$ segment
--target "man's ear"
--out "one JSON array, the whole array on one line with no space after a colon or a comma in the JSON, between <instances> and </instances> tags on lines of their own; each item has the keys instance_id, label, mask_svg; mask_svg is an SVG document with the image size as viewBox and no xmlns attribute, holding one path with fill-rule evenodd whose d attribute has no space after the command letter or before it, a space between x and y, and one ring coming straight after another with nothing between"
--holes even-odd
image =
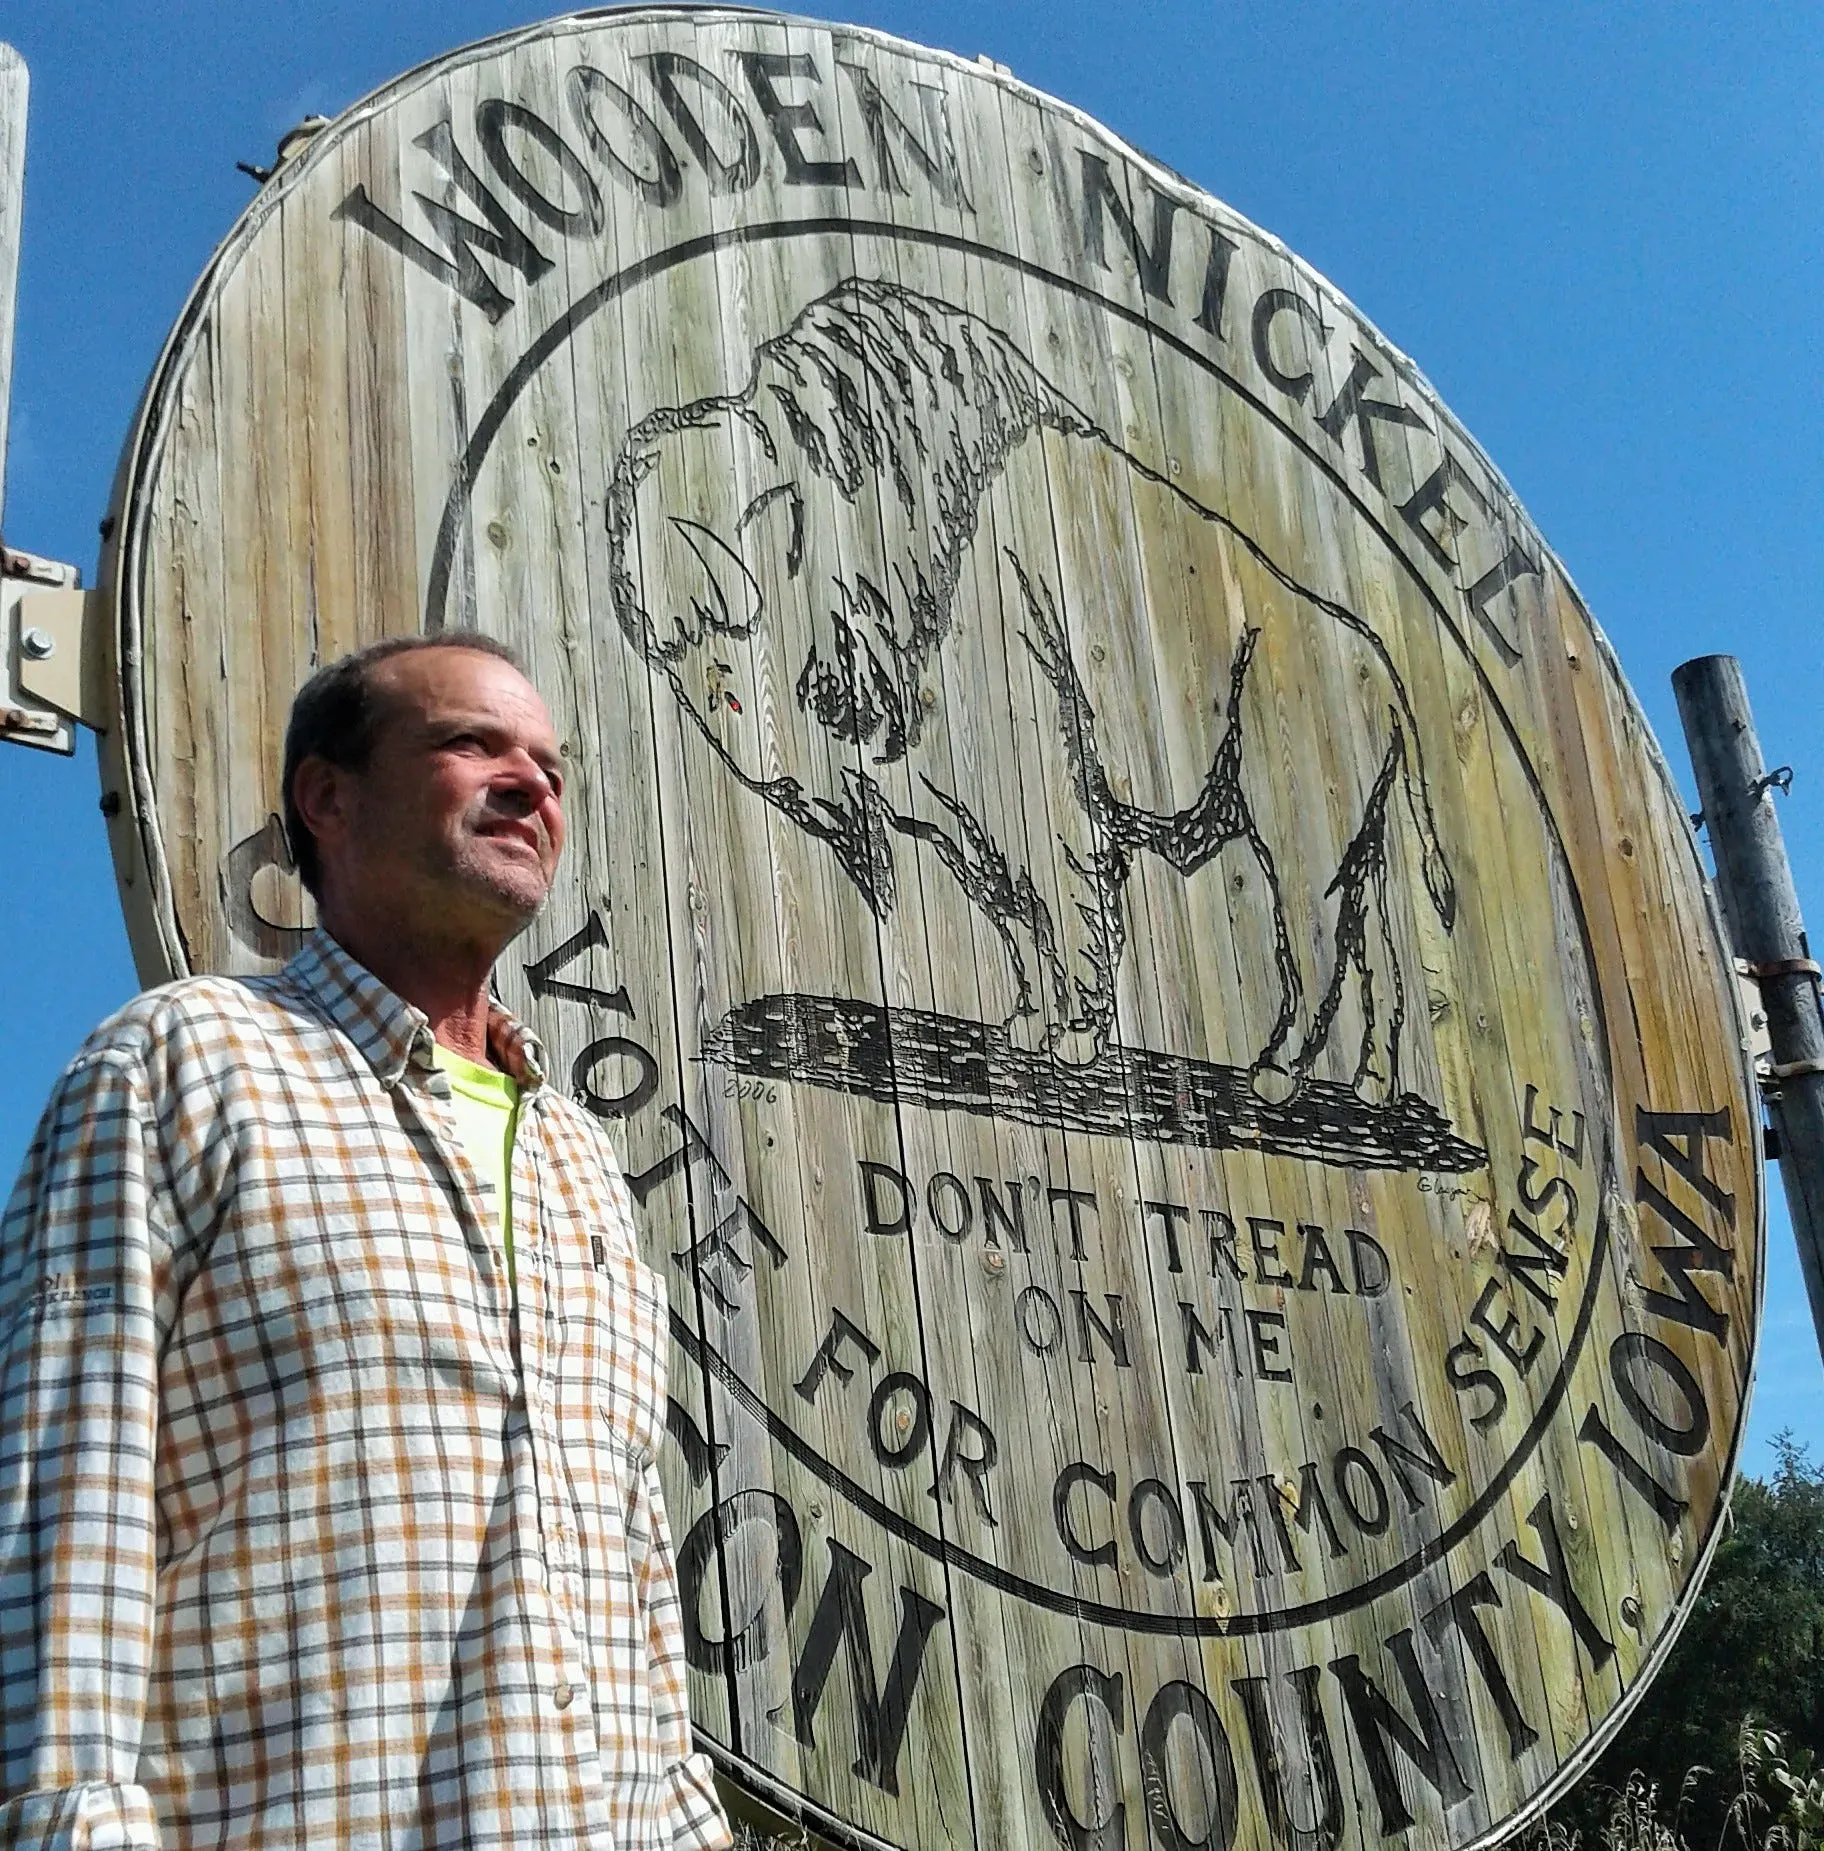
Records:
<instances>
[{"instance_id":1,"label":"man's ear","mask_svg":"<svg viewBox=\"0 0 1824 1851\"><path fill-rule=\"evenodd\" d=\"M313 755L301 759L294 772L291 787L292 800L303 823L316 841L320 861L326 852L332 853L346 838L351 822L352 791L350 773L321 757Z\"/></svg>"}]
</instances>

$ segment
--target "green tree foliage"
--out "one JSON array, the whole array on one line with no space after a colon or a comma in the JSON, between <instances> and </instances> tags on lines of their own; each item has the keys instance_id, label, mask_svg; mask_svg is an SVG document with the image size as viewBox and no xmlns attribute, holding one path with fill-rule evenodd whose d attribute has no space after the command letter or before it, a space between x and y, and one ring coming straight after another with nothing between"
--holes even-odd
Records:
<instances>
[{"instance_id":1,"label":"green tree foliage","mask_svg":"<svg viewBox=\"0 0 1824 1851\"><path fill-rule=\"evenodd\" d=\"M1784 1736L1751 1722L1741 1730L1738 1746L1741 1787L1729 1815L1730 1832L1746 1847L1760 1846L1762 1851L1818 1851L1824 1844L1824 1779L1809 1751L1791 1751Z\"/></svg>"},{"instance_id":2,"label":"green tree foliage","mask_svg":"<svg viewBox=\"0 0 1824 1851\"><path fill-rule=\"evenodd\" d=\"M1805 1771L1824 1753L1824 1467L1812 1465L1805 1448L1784 1433L1776 1441L1776 1469L1769 1480L1739 1479L1732 1502L1730 1524L1686 1625L1662 1670L1616 1739L1583 1781L1553 1810L1552 1825L1595 1847L1609 1835L1619 1802L1631 1795L1634 1812L1643 1802L1694 1851L1760 1847L1775 1816L1779 1787L1767 1764L1770 1756ZM1743 1792L1767 1789L1772 1797L1762 1811L1741 1803Z\"/></svg>"}]
</instances>

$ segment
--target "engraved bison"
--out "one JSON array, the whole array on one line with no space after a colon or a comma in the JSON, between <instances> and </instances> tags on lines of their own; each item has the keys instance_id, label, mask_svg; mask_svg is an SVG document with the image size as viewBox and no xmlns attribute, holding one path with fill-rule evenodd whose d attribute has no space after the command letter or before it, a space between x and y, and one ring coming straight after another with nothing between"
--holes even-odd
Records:
<instances>
[{"instance_id":1,"label":"engraved bison","mask_svg":"<svg viewBox=\"0 0 1824 1851\"><path fill-rule=\"evenodd\" d=\"M1455 881L1438 838L1412 704L1389 651L1369 623L1335 598L1300 584L1234 518L1187 495L1079 409L1005 333L965 310L887 282L847 279L759 347L737 388L652 412L629 431L615 459L606 504L614 617L729 776L831 854L879 921L890 919L916 873L926 908L947 885L979 920L978 1007L1018 1045L1068 1066L1096 1062L1112 1040L1130 931L1130 883L1143 855L1186 881L1222 858L1224 907L1253 906L1256 1020L1238 1057L1263 1101L1286 1102L1317 1072L1377 1104L1400 1091L1407 988L1391 888L1415 885L1445 930L1455 919ZM1136 604L1178 598L1201 730L1176 791L1167 751L1126 724L1135 676L1155 674ZM1053 533L1053 508L1086 509L1080 531Z\"/></svg>"}]
</instances>

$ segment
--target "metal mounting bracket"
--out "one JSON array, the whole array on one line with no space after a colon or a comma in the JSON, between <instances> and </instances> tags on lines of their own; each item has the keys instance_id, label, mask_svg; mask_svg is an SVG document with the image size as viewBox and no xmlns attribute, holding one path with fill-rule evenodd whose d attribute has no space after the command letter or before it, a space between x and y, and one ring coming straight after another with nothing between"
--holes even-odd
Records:
<instances>
[{"instance_id":1,"label":"metal mounting bracket","mask_svg":"<svg viewBox=\"0 0 1824 1851\"><path fill-rule=\"evenodd\" d=\"M102 673L103 618L99 593L81 590L78 568L11 548L0 548L0 740L67 755L74 753L76 723L105 731L107 712Z\"/></svg>"},{"instance_id":2,"label":"metal mounting bracket","mask_svg":"<svg viewBox=\"0 0 1824 1851\"><path fill-rule=\"evenodd\" d=\"M1815 979L1824 977L1824 968L1811 958L1795 958L1754 963L1743 959L1736 959L1737 972L1757 980L1794 975L1809 976Z\"/></svg>"},{"instance_id":3,"label":"metal mounting bracket","mask_svg":"<svg viewBox=\"0 0 1824 1851\"><path fill-rule=\"evenodd\" d=\"M1771 1037L1760 986L1761 977L1784 973L1762 966L1757 966L1742 958L1733 959L1744 1016L1749 1026L1749 1035L1745 1051L1749 1054L1757 1079L1764 1087L1774 1083L1773 1074Z\"/></svg>"}]
</instances>

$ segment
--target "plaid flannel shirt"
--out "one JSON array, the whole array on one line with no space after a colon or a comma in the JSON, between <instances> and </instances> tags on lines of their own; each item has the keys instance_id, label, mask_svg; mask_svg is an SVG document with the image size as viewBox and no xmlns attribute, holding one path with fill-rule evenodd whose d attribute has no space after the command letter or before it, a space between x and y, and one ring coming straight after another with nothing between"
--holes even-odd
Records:
<instances>
[{"instance_id":1,"label":"plaid flannel shirt","mask_svg":"<svg viewBox=\"0 0 1824 1851\"><path fill-rule=\"evenodd\" d=\"M319 932L276 978L191 980L143 995L95 1033L60 1080L0 1225L0 1845L312 1847L584 1847L710 1851L729 1842L705 1757L690 1750L678 1595L657 1470L668 1340L663 1286L637 1257L626 1195L611 1149L594 1122L540 1080L538 1046L504 1011L493 1015L492 1048L525 1091L512 1177L519 1290L514 1314L492 1208L455 1132L427 1021Z\"/></svg>"}]
</instances>

